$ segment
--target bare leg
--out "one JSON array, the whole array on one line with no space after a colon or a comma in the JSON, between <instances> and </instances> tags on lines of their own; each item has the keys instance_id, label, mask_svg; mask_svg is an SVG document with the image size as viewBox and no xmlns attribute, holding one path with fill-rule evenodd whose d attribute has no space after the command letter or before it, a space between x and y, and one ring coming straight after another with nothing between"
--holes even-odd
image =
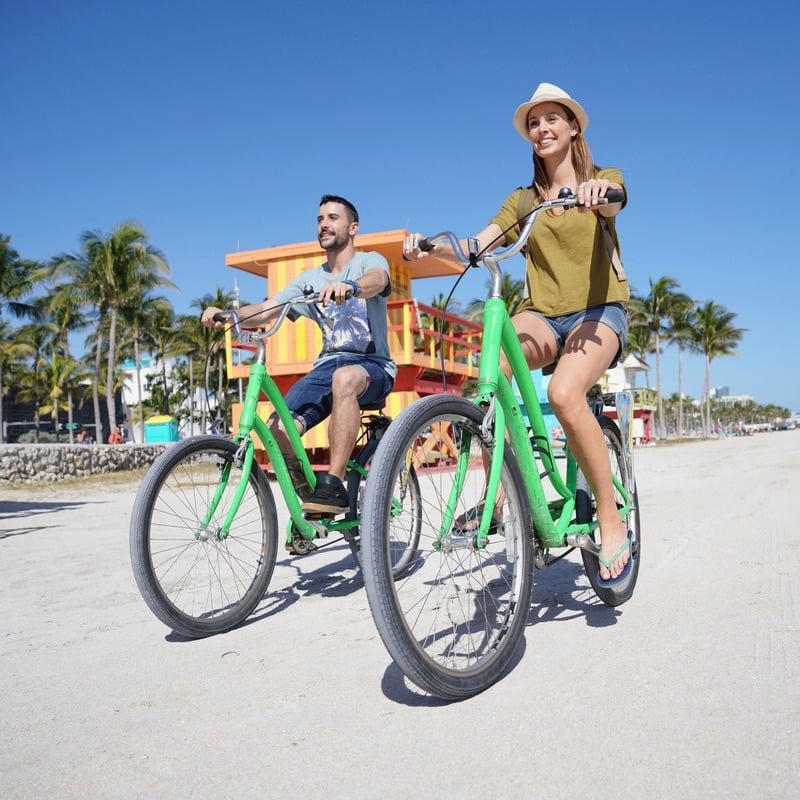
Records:
<instances>
[{"instance_id":1,"label":"bare leg","mask_svg":"<svg viewBox=\"0 0 800 800\"><path fill-rule=\"evenodd\" d=\"M599 380L619 348L618 338L611 328L599 322L586 322L576 328L568 338L563 352L548 387L548 398L555 414L564 429L569 446L591 487L596 499L598 523L601 531L601 552L606 559L610 559L626 539L627 533L619 515L615 500L607 451L603 434L586 401L586 392ZM629 558L629 552L625 551L608 570L600 563L600 574L603 579L619 576Z\"/></svg>"},{"instance_id":2,"label":"bare leg","mask_svg":"<svg viewBox=\"0 0 800 800\"><path fill-rule=\"evenodd\" d=\"M267 425L284 457L296 490L301 498L305 498L311 490L307 482L301 465L291 446L288 436L277 414L273 412L267 421ZM295 419L294 421L297 432L301 435L305 432L302 420Z\"/></svg>"},{"instance_id":3,"label":"bare leg","mask_svg":"<svg viewBox=\"0 0 800 800\"><path fill-rule=\"evenodd\" d=\"M287 435L276 413L272 413L267 421L267 425L275 440L280 450L286 458L290 458L295 456ZM296 419L294 420L297 431L301 436L304 432L304 427L301 421Z\"/></svg>"},{"instance_id":4,"label":"bare leg","mask_svg":"<svg viewBox=\"0 0 800 800\"><path fill-rule=\"evenodd\" d=\"M330 462L329 473L343 480L345 475L347 461L350 457L359 432L361 416L358 397L367 387L367 375L364 369L355 365L338 368L334 373L332 385L333 397L332 411L329 426Z\"/></svg>"}]
</instances>

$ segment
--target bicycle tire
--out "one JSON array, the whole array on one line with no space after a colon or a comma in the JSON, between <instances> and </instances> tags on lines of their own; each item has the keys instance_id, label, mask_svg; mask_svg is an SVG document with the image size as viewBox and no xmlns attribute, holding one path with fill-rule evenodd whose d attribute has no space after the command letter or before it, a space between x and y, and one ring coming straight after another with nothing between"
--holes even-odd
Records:
<instances>
[{"instance_id":1,"label":"bicycle tire","mask_svg":"<svg viewBox=\"0 0 800 800\"><path fill-rule=\"evenodd\" d=\"M158 619L173 630L192 639L225 632L237 626L252 613L265 594L276 563L278 543L278 522L274 498L265 475L257 464L253 465L242 501L229 535L224 539L199 536L203 518L218 487L220 471L227 465L232 465L227 486L206 531L221 527L242 472L232 461L238 445L229 439L213 436L198 436L171 445L153 463L137 493L130 522L130 555L135 580L145 602Z\"/></svg>"},{"instance_id":2,"label":"bicycle tire","mask_svg":"<svg viewBox=\"0 0 800 800\"><path fill-rule=\"evenodd\" d=\"M633 594L638 577L641 553L641 537L638 492L634 476L629 470L624 452L622 438L618 425L608 417L602 416L598 418L606 442L612 473L618 476L631 496L632 511L623 519L631 535L631 550L630 557L633 561L629 575L622 583L613 587L606 587L598 585L599 565L597 557L589 551L581 550L582 559L587 576L598 598L605 604L611 606L618 606L630 599ZM582 471L578 470L576 486L576 522L585 523L592 521L595 515L594 496L587 480ZM599 531L595 531L594 538L595 543L599 548L600 542ZM618 497L618 506L622 508L622 500Z\"/></svg>"},{"instance_id":3,"label":"bicycle tire","mask_svg":"<svg viewBox=\"0 0 800 800\"><path fill-rule=\"evenodd\" d=\"M419 543L422 512L418 481L412 466L409 471L408 481L401 494L393 498L392 522L389 534L389 548L393 574L396 580L404 572L413 560ZM352 520L358 519L361 513L366 482L364 476L357 470L350 470L347 487L351 505L346 519ZM379 443L378 439L373 438L363 447L355 462L368 473ZM358 529L354 529L346 536L352 553L362 571L360 524Z\"/></svg>"},{"instance_id":4,"label":"bicycle tire","mask_svg":"<svg viewBox=\"0 0 800 800\"><path fill-rule=\"evenodd\" d=\"M469 400L448 395L431 395L405 408L385 433L374 456L364 496L362 527L362 554L364 581L370 609L383 643L406 678L431 695L450 700L467 698L488 688L506 673L520 644L530 610L533 578L533 554L529 505L521 472L510 447L505 448L501 480L505 495L501 527L489 536L485 548L476 547L474 531L462 536L454 525L442 540L441 522L457 473L454 466L462 454L468 467L456 501L454 519L479 502L486 489L486 475L481 458L485 449L491 457L491 448L480 429L486 414ZM388 552L392 502L407 467L414 465L422 511L419 546L402 576L395 581ZM419 443L435 437L436 451L426 451Z\"/></svg>"}]
</instances>

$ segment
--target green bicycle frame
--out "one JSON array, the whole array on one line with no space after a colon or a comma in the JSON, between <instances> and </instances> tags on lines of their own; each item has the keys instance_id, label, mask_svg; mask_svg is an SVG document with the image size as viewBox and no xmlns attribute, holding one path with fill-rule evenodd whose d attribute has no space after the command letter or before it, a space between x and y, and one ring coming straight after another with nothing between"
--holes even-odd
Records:
<instances>
[{"instance_id":1,"label":"green bicycle frame","mask_svg":"<svg viewBox=\"0 0 800 800\"><path fill-rule=\"evenodd\" d=\"M222 539L228 535L246 488L249 475L253 465L255 448L251 434L253 430L263 445L275 472L276 478L291 518L291 522L304 538L313 539L320 528L304 518L301 506L283 454L267 425L258 415L257 409L262 393L266 395L282 422L293 451L302 466L307 483L313 487L316 480L300 436L293 422L291 414L279 389L267 372L264 364L256 362L251 366L238 429L234 439L240 443L242 460L242 476L218 536ZM328 531L341 531L356 527L357 520L325 520L323 527ZM227 475L221 477L220 484L207 517L211 518L227 481ZM347 468L356 468L355 462L350 461ZM292 539L287 531L287 542Z\"/></svg>"},{"instance_id":2,"label":"green bicycle frame","mask_svg":"<svg viewBox=\"0 0 800 800\"><path fill-rule=\"evenodd\" d=\"M534 526L538 540L544 548L567 547L566 537L570 534L589 534L596 528L597 522L575 523L575 492L578 470L577 463L567 448L566 473L563 478L556 462L538 396L522 349L503 300L496 297L489 297L484 305L484 331L478 381L478 394L473 401L493 417L494 455L488 474L486 497L476 544L479 548L486 543L500 481L505 447L510 443L524 476L539 474L539 478L525 481ZM510 365L528 416L527 424L510 382L499 368L501 348ZM452 509L466 477L466 463L459 463L449 505ZM619 511L622 518L631 511L628 491L614 475L613 481L626 503ZM543 483L546 477L558 496L555 500L547 500ZM452 524L452 512L446 512L443 527Z\"/></svg>"}]
</instances>

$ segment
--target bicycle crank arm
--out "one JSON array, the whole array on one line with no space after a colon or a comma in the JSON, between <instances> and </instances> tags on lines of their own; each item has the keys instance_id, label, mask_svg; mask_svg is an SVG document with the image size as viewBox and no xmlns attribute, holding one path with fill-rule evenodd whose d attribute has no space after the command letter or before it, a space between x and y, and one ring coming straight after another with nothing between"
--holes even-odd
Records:
<instances>
[{"instance_id":1,"label":"bicycle crank arm","mask_svg":"<svg viewBox=\"0 0 800 800\"><path fill-rule=\"evenodd\" d=\"M586 550L596 555L598 555L600 551L592 537L586 534L570 534L566 536L566 541L569 546Z\"/></svg>"},{"instance_id":2,"label":"bicycle crank arm","mask_svg":"<svg viewBox=\"0 0 800 800\"><path fill-rule=\"evenodd\" d=\"M312 518L308 515L304 514L303 517L304 522L314 529L320 538L327 538L329 533L329 529L319 521Z\"/></svg>"}]
</instances>

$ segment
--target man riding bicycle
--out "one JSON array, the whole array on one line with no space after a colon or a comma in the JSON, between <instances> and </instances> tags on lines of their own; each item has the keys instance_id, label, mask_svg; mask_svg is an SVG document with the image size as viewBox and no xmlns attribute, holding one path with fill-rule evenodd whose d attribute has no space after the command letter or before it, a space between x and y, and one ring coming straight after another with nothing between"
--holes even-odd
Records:
<instances>
[{"instance_id":1,"label":"man riding bicycle","mask_svg":"<svg viewBox=\"0 0 800 800\"><path fill-rule=\"evenodd\" d=\"M307 286L319 293L318 316L308 305L297 305L288 315L293 320L302 315L314 320L322 330L323 346L310 371L292 386L285 397L299 434L303 434L330 416L329 430L329 472L318 474L315 489L310 494L299 461L293 457L288 438L274 413L267 423L283 453L299 494L304 500L302 511L323 514L341 514L349 509L350 501L343 482L346 466L359 432L361 406L381 403L392 389L397 370L389 352L387 332L387 298L391 291L389 264L383 256L375 252L356 252L354 240L359 228L359 215L354 205L343 197L325 194L321 199L317 219L317 238L326 255L325 263L302 272L280 291L263 302L239 308L240 319L252 327L262 326L278 314L282 305L302 294ZM213 321L220 308L208 307L201 313L203 325L222 328L226 323Z\"/></svg>"}]
</instances>

